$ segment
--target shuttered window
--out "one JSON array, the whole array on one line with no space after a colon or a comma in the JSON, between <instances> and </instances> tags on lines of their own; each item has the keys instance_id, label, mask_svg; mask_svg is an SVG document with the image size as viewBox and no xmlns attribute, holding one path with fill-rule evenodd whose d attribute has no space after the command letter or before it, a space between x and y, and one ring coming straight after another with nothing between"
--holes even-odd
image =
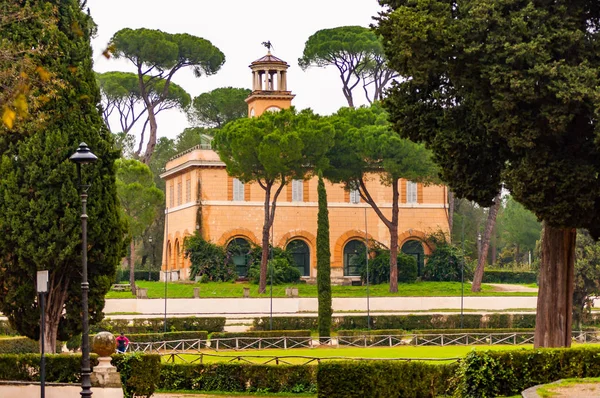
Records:
<instances>
[{"instance_id":1,"label":"shuttered window","mask_svg":"<svg viewBox=\"0 0 600 398\"><path fill-rule=\"evenodd\" d=\"M349 194L350 202L351 203L355 204L360 203L360 195L358 190L352 189L351 189Z\"/></svg>"},{"instance_id":2,"label":"shuttered window","mask_svg":"<svg viewBox=\"0 0 600 398\"><path fill-rule=\"evenodd\" d=\"M406 199L407 203L417 203L417 183L411 182L412 181L407 181L406 188L406 194L407 192Z\"/></svg>"},{"instance_id":3,"label":"shuttered window","mask_svg":"<svg viewBox=\"0 0 600 398\"><path fill-rule=\"evenodd\" d=\"M303 180L292 180L292 201L297 202L302 202L303 200Z\"/></svg>"},{"instance_id":4,"label":"shuttered window","mask_svg":"<svg viewBox=\"0 0 600 398\"><path fill-rule=\"evenodd\" d=\"M233 201L244 201L244 185L241 181L234 177L233 182Z\"/></svg>"}]
</instances>

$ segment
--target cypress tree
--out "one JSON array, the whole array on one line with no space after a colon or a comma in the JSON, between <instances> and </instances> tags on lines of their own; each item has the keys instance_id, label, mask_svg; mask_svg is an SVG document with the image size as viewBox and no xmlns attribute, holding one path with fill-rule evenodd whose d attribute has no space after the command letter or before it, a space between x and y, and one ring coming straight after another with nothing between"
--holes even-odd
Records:
<instances>
[{"instance_id":1,"label":"cypress tree","mask_svg":"<svg viewBox=\"0 0 600 398\"><path fill-rule=\"evenodd\" d=\"M329 224L326 191L321 171L318 172L318 213L317 238L317 278L318 300L318 330L321 341L328 340L324 337L329 337L331 333L332 311L331 284L330 273L331 275L330 262L330 247Z\"/></svg>"},{"instance_id":2,"label":"cypress tree","mask_svg":"<svg viewBox=\"0 0 600 398\"><path fill-rule=\"evenodd\" d=\"M45 344L49 352L55 350L56 339L64 341L81 331L81 207L79 183L75 165L68 159L80 142L86 142L98 157L97 163L82 166L83 183L88 185L88 251L89 313L91 325L102 319L105 296L114 278L117 265L124 252L125 225L120 217L116 189L114 161L119 157L109 132L103 123L99 106L100 98L92 68L92 54L90 39L95 25L77 0L31 1L27 3L42 10L50 6L57 11L51 36L43 26L32 24L14 24L12 29L33 30L27 34L20 32L2 32L31 41L24 44L55 46L61 57L40 57L37 61L44 70L62 82L54 97L44 99L43 117L31 124L27 134L16 134L0 126L0 260L0 309L19 333L34 339L40 338L39 322L40 314L36 297L36 273L40 270L49 270L49 291L47 295Z\"/></svg>"}]
</instances>

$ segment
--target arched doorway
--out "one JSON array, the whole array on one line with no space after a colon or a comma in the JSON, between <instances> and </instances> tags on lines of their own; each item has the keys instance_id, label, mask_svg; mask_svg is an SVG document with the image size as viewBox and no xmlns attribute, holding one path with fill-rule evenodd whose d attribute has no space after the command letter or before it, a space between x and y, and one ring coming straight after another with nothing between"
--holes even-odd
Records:
<instances>
[{"instance_id":1,"label":"arched doorway","mask_svg":"<svg viewBox=\"0 0 600 398\"><path fill-rule=\"evenodd\" d=\"M296 268L300 271L301 276L310 276L310 250L308 244L302 240L296 239L289 242L286 248L292 255Z\"/></svg>"},{"instance_id":2,"label":"arched doorway","mask_svg":"<svg viewBox=\"0 0 600 398\"><path fill-rule=\"evenodd\" d=\"M227 246L227 252L228 256L235 265L236 272L239 277L246 277L248 273L249 264L250 258L250 250L251 252L250 243L246 239L239 237L231 240Z\"/></svg>"},{"instance_id":3,"label":"arched doorway","mask_svg":"<svg viewBox=\"0 0 600 398\"><path fill-rule=\"evenodd\" d=\"M181 261L180 254L180 245L179 240L176 240L175 245L175 256L174 261L175 259L174 269L176 270L180 268Z\"/></svg>"},{"instance_id":4,"label":"arched doorway","mask_svg":"<svg viewBox=\"0 0 600 398\"><path fill-rule=\"evenodd\" d=\"M424 250L423 246L421 242L417 240L409 240L403 244L401 249L402 253L415 257L417 262L418 272L418 276L421 276L423 271L425 255L424 254Z\"/></svg>"},{"instance_id":5,"label":"arched doorway","mask_svg":"<svg viewBox=\"0 0 600 398\"><path fill-rule=\"evenodd\" d=\"M344 255L344 276L359 276L361 267L365 263L366 259L366 247L364 241L355 239L349 241L345 246L343 251Z\"/></svg>"}]
</instances>

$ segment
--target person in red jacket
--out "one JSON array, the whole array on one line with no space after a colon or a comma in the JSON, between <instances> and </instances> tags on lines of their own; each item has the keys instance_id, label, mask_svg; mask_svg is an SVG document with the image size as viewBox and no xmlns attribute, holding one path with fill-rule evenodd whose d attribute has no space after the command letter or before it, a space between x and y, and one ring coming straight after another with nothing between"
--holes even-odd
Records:
<instances>
[{"instance_id":1,"label":"person in red jacket","mask_svg":"<svg viewBox=\"0 0 600 398\"><path fill-rule=\"evenodd\" d=\"M119 334L121 335L116 338L117 346L117 353L124 353L126 352L129 345L129 339L123 334L125 333L121 333Z\"/></svg>"}]
</instances>

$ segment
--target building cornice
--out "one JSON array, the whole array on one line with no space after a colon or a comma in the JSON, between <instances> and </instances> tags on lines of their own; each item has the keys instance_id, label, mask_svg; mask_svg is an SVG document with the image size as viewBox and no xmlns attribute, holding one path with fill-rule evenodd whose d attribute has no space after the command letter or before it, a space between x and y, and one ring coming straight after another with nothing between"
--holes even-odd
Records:
<instances>
[{"instance_id":1,"label":"building cornice","mask_svg":"<svg viewBox=\"0 0 600 398\"><path fill-rule=\"evenodd\" d=\"M203 200L200 202L191 202L175 207L168 209L168 213L172 213L187 208L195 206L224 206L247 207L264 207L264 202L254 201L232 201L210 200ZM399 204L399 209L443 209L449 206L442 204L431 204ZM364 208L371 209L370 205L363 203L356 204L343 202L328 202L328 208L351 208L360 209ZM318 207L318 202L277 202L277 207L293 207L316 208ZM392 204L390 203L377 204L380 209L392 209Z\"/></svg>"},{"instance_id":2,"label":"building cornice","mask_svg":"<svg viewBox=\"0 0 600 398\"><path fill-rule=\"evenodd\" d=\"M226 164L221 161L199 160L190 160L181 164L170 169L159 175L163 180L173 175L175 175L189 168L210 167L220 167L224 168Z\"/></svg>"}]
</instances>

